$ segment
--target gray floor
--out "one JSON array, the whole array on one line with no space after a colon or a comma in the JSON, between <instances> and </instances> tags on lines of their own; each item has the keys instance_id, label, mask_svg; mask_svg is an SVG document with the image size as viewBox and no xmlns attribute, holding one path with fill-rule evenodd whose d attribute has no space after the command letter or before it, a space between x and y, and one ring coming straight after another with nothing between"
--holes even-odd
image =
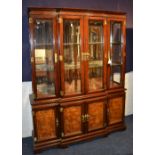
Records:
<instances>
[{"instance_id":1,"label":"gray floor","mask_svg":"<svg viewBox=\"0 0 155 155\"><path fill-rule=\"evenodd\" d=\"M40 153L40 155L132 155L133 153L133 116L131 115L125 118L127 128L125 131L117 132L111 134L104 138L97 138L91 141L87 142L82 142L71 145L67 148L66 149L56 148L52 148L47 150ZM22 141L22 154L25 155L33 155L32 140L32 138L30 137L28 138L23 138Z\"/></svg>"}]
</instances>

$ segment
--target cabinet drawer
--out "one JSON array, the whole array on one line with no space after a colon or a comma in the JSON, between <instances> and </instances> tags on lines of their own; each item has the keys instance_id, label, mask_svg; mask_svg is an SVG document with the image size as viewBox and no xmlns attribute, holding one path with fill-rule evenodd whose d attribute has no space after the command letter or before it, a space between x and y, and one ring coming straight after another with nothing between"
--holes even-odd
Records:
<instances>
[{"instance_id":1,"label":"cabinet drawer","mask_svg":"<svg viewBox=\"0 0 155 155\"><path fill-rule=\"evenodd\" d=\"M123 96L117 96L109 98L108 103L108 124L111 125L113 124L122 122L124 117L125 101L125 95L121 95Z\"/></svg>"}]
</instances>

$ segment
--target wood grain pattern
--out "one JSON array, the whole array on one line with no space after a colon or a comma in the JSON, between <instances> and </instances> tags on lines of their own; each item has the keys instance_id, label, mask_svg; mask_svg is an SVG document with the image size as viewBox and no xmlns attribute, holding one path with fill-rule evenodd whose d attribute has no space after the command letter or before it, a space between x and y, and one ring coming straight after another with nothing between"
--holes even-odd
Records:
<instances>
[{"instance_id":1,"label":"wood grain pattern","mask_svg":"<svg viewBox=\"0 0 155 155\"><path fill-rule=\"evenodd\" d=\"M64 109L64 133L66 136L69 135L80 133L81 133L81 106L73 106L65 108Z\"/></svg>"},{"instance_id":2,"label":"wood grain pattern","mask_svg":"<svg viewBox=\"0 0 155 155\"><path fill-rule=\"evenodd\" d=\"M98 129L103 127L103 123L105 119L104 116L105 116L104 114L104 110L105 106L103 102L98 102L96 103L92 103L88 104L88 113L89 117L88 124L88 128L89 132L91 130Z\"/></svg>"},{"instance_id":3,"label":"wood grain pattern","mask_svg":"<svg viewBox=\"0 0 155 155\"><path fill-rule=\"evenodd\" d=\"M30 28L31 57L35 59L32 62L32 84L34 96L31 101L32 109L34 113L33 117L34 131L34 152L54 146L60 146L93 138L93 137L102 136L111 132L124 129L124 118L125 98L124 94L125 90L124 86L126 57L126 17L124 13L90 10L69 9L53 8L32 8L28 10L31 21L29 24ZM65 83L65 78L64 61L59 59L59 56L64 57L63 37L64 33L63 25L64 25L63 19L72 20L80 20L80 52L84 54L89 53L89 20L102 21L103 23L104 50L103 59L103 66L102 79L101 79L97 80L94 74L95 79L89 81L89 67L88 69L89 61L81 58L80 65L80 78L78 78L77 84L72 81L74 83ZM35 66L36 62L34 49L35 47L34 41L36 37L34 33L36 19L45 20L49 19L53 21L53 54L57 52L58 62L53 64L55 81L55 95L49 94L45 96L38 95L36 83L36 75L41 76L45 76L45 72L38 72ZM108 63L110 48L110 21L117 21L122 23L122 36L123 40L122 49L122 58L121 81L121 85L117 86L117 83L112 83L112 87L110 87L110 65L107 65ZM75 73L73 74L69 74L69 79L73 79ZM48 77L52 76L48 71L47 75ZM101 80L104 87L100 87ZM74 60L76 56L76 52L74 52ZM80 84L79 88L76 86Z\"/></svg>"},{"instance_id":4,"label":"wood grain pattern","mask_svg":"<svg viewBox=\"0 0 155 155\"><path fill-rule=\"evenodd\" d=\"M112 124L121 122L123 118L122 119L123 115L123 97L119 97L111 99L110 98L109 105L109 124Z\"/></svg>"},{"instance_id":5,"label":"wood grain pattern","mask_svg":"<svg viewBox=\"0 0 155 155\"><path fill-rule=\"evenodd\" d=\"M51 110L45 110L37 111L36 114L36 121L37 135L37 139L39 140L43 140L56 137L55 121L55 114L54 109L49 109Z\"/></svg>"}]
</instances>

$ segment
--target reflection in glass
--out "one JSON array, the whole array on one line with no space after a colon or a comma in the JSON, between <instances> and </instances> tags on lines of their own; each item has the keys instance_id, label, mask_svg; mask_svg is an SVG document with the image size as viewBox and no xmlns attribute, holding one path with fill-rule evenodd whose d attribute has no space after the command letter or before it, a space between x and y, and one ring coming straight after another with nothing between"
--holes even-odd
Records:
<instances>
[{"instance_id":1,"label":"reflection in glass","mask_svg":"<svg viewBox=\"0 0 155 155\"><path fill-rule=\"evenodd\" d=\"M121 71L122 67L121 69L122 63L122 47L123 43L122 36L122 23L117 21L113 21L110 23L111 25L110 29L111 27L110 34L111 32L110 39L110 57L111 63L112 61L110 68L111 66L110 81L110 88L116 87L121 85Z\"/></svg>"},{"instance_id":2,"label":"reflection in glass","mask_svg":"<svg viewBox=\"0 0 155 155\"><path fill-rule=\"evenodd\" d=\"M35 38L34 42L35 46L35 60L36 74L37 92L38 97L43 97L53 95L55 95L55 86L54 79L55 79L54 75L54 71L53 52L53 36L52 22L48 20L36 20L35 25Z\"/></svg>"},{"instance_id":3,"label":"reflection in glass","mask_svg":"<svg viewBox=\"0 0 155 155\"><path fill-rule=\"evenodd\" d=\"M112 30L111 35L111 43L121 43L121 32L122 34L121 30L121 26L122 28L121 22L111 22L111 32Z\"/></svg>"},{"instance_id":4,"label":"reflection in glass","mask_svg":"<svg viewBox=\"0 0 155 155\"><path fill-rule=\"evenodd\" d=\"M111 22L111 31L110 44L111 48L110 55L112 63L113 64L118 64L118 65L122 64L122 42L123 44L122 40L123 42L122 37L122 26L121 22Z\"/></svg>"},{"instance_id":5,"label":"reflection in glass","mask_svg":"<svg viewBox=\"0 0 155 155\"><path fill-rule=\"evenodd\" d=\"M112 58L111 59L113 64L121 64L122 62L122 45L120 44L116 44L118 45L113 44L112 47Z\"/></svg>"},{"instance_id":6,"label":"reflection in glass","mask_svg":"<svg viewBox=\"0 0 155 155\"><path fill-rule=\"evenodd\" d=\"M65 79L65 94L71 94L80 93L81 91L81 70L80 61L81 63L80 56L80 24L79 20L64 20L63 31L64 31L63 40L64 57L64 61Z\"/></svg>"},{"instance_id":7,"label":"reflection in glass","mask_svg":"<svg viewBox=\"0 0 155 155\"><path fill-rule=\"evenodd\" d=\"M121 66L115 65L117 66L111 66L110 80L110 87L113 88L111 87L116 87L120 85L121 83Z\"/></svg>"},{"instance_id":8,"label":"reflection in glass","mask_svg":"<svg viewBox=\"0 0 155 155\"><path fill-rule=\"evenodd\" d=\"M98 90L103 88L103 47L104 43L103 38L103 22L101 21L96 21L92 20L90 21L89 22L89 67L89 76L88 83L89 91L93 91Z\"/></svg>"}]
</instances>

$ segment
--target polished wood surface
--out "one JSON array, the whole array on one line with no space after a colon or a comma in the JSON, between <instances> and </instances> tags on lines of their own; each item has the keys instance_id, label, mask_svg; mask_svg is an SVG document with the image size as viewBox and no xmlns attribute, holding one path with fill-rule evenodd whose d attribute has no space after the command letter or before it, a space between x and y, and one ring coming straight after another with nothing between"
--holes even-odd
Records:
<instances>
[{"instance_id":1,"label":"polished wood surface","mask_svg":"<svg viewBox=\"0 0 155 155\"><path fill-rule=\"evenodd\" d=\"M96 103L92 103L88 104L88 131L99 129L104 127L106 122L105 114L106 110L105 103L103 102L94 102Z\"/></svg>"},{"instance_id":2,"label":"polished wood surface","mask_svg":"<svg viewBox=\"0 0 155 155\"><path fill-rule=\"evenodd\" d=\"M100 136L105 136L112 132L125 129L124 117L125 105L125 90L124 86L125 78L126 50L126 15L122 12L113 12L98 10L59 8L35 8L31 7L29 10L29 16L30 38L32 65L32 81L33 95L30 96L30 100L32 107L33 121L34 129L33 133L34 143L34 150L35 152L54 146L60 146L62 147L77 142L94 138ZM52 21L53 34L52 35L53 50L50 51L54 61L53 67L55 71L51 74L50 70L45 71L36 69L36 64L41 65L44 63L35 61L35 24L34 24L37 19L42 20L48 20ZM109 60L111 57L112 48L111 43L111 22L116 22L121 23L121 37L123 40L121 44L121 52L122 57L120 77L120 83L114 80L118 74L115 75L115 77L111 77L112 67L116 64L110 64ZM64 35L67 29L64 29L64 24L66 20L71 21L69 25L74 33L69 35L78 40L76 36L78 32L80 36L79 48L69 48L68 51L72 49L72 56L74 63L70 62L66 65L64 61L66 46L74 46L73 43L68 41L68 45L63 40L67 37L67 33L64 38ZM37 77L54 77L55 91L55 95L46 94L42 88L42 94L39 94L37 87ZM90 50L90 46L91 42L89 38L90 36L96 40L96 36L100 36L104 39L100 43L103 47L102 51L97 44ZM103 52L103 56L99 59L91 57L90 54L95 52L100 56ZM94 28L90 31L89 23L93 21L96 25L94 23ZM79 24L75 29L72 22L78 21ZM102 23L99 28L96 23L98 22ZM99 34L100 28L103 30L103 34ZM77 60L77 53L80 52L80 56ZM66 54L68 61L71 56ZM51 84L47 82L46 85ZM118 73L117 69L114 70ZM100 70L102 74L99 74Z\"/></svg>"},{"instance_id":3,"label":"polished wood surface","mask_svg":"<svg viewBox=\"0 0 155 155\"><path fill-rule=\"evenodd\" d=\"M55 111L52 109L48 109L50 110L41 110L36 112L35 115L36 121L35 119L36 123L37 135L37 139L38 141L54 138L56 137L56 132L55 119L56 121L55 116Z\"/></svg>"},{"instance_id":4,"label":"polished wood surface","mask_svg":"<svg viewBox=\"0 0 155 155\"><path fill-rule=\"evenodd\" d=\"M108 102L109 110L109 125L121 122L123 118L122 115L123 117L124 103L123 97L117 97L115 98L109 99L109 104Z\"/></svg>"},{"instance_id":5,"label":"polished wood surface","mask_svg":"<svg viewBox=\"0 0 155 155\"><path fill-rule=\"evenodd\" d=\"M82 109L81 111L81 106L72 106L70 107L64 108L63 116L64 122L64 136L75 135L81 133L81 115L82 115L81 113Z\"/></svg>"}]
</instances>

